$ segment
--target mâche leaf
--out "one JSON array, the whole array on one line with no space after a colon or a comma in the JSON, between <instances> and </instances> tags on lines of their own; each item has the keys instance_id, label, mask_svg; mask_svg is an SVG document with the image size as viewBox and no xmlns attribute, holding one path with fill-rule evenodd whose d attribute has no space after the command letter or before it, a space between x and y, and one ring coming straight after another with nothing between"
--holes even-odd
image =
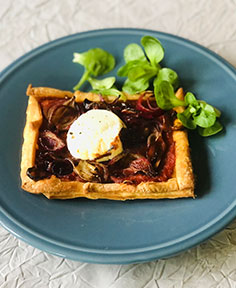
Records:
<instances>
[{"instance_id":1,"label":"m\u00e2che leaf","mask_svg":"<svg viewBox=\"0 0 236 288\"><path fill-rule=\"evenodd\" d=\"M128 79L125 82L122 88L123 91L131 95L144 91L149 87L149 78L147 77L142 77L144 78L140 78L133 82Z\"/></svg>"},{"instance_id":2,"label":"m\u00e2che leaf","mask_svg":"<svg viewBox=\"0 0 236 288\"><path fill-rule=\"evenodd\" d=\"M155 82L154 80L154 91L155 97L157 104L161 109L165 110L169 110L175 107L180 106L186 106L186 105L185 101L183 101L177 98L175 95L173 86L167 81L163 81L159 83L157 83L157 79Z\"/></svg>"},{"instance_id":3,"label":"m\u00e2che leaf","mask_svg":"<svg viewBox=\"0 0 236 288\"><path fill-rule=\"evenodd\" d=\"M151 36L145 36L141 39L141 43L144 48L146 54L148 58L153 66L158 66L158 63L163 59L164 55L164 49L159 40Z\"/></svg>"},{"instance_id":4,"label":"m\u00e2che leaf","mask_svg":"<svg viewBox=\"0 0 236 288\"><path fill-rule=\"evenodd\" d=\"M121 100L126 101L126 97L123 92L118 90L119 89L113 88L109 88L111 89L103 89L97 90L95 89L91 91L91 92L102 95L103 96L111 96L120 97Z\"/></svg>"},{"instance_id":5,"label":"m\u00e2che leaf","mask_svg":"<svg viewBox=\"0 0 236 288\"><path fill-rule=\"evenodd\" d=\"M136 66L138 67L135 67L131 69L130 70L128 73L128 77L130 81L134 82L135 81L139 78L144 77L142 76L146 75L147 71L144 67L140 66Z\"/></svg>"},{"instance_id":6,"label":"m\u00e2che leaf","mask_svg":"<svg viewBox=\"0 0 236 288\"><path fill-rule=\"evenodd\" d=\"M179 85L179 81L177 73L173 70L169 68L163 68L159 70L158 77L157 77L155 85L159 85L161 83L159 82L165 81L169 82L175 88L173 89L177 89Z\"/></svg>"},{"instance_id":7,"label":"m\u00e2che leaf","mask_svg":"<svg viewBox=\"0 0 236 288\"><path fill-rule=\"evenodd\" d=\"M190 110L189 106L188 108L184 110L185 111L181 113L177 113L177 118L182 122L183 126L189 129L192 129L190 130L196 129L197 125L196 124L192 118L192 115L190 111Z\"/></svg>"},{"instance_id":8,"label":"m\u00e2che leaf","mask_svg":"<svg viewBox=\"0 0 236 288\"><path fill-rule=\"evenodd\" d=\"M118 97L118 96L122 95L122 92L115 88L111 88L109 89L104 89L100 90L101 94L104 96L114 96Z\"/></svg>"},{"instance_id":9,"label":"m\u00e2che leaf","mask_svg":"<svg viewBox=\"0 0 236 288\"><path fill-rule=\"evenodd\" d=\"M100 80L90 77L89 76L88 80L91 85L93 89L97 90L104 89L110 89L114 84L116 80L116 78L114 77L108 77Z\"/></svg>"},{"instance_id":10,"label":"m\u00e2che leaf","mask_svg":"<svg viewBox=\"0 0 236 288\"><path fill-rule=\"evenodd\" d=\"M114 87L114 82L115 84L116 78L114 77L108 77L100 80L90 77L89 76L88 80L91 85L93 89L92 92L99 94L100 94L103 96L114 96L119 97L119 95L121 99L125 101L126 99L125 95L120 91Z\"/></svg>"},{"instance_id":11,"label":"m\u00e2che leaf","mask_svg":"<svg viewBox=\"0 0 236 288\"><path fill-rule=\"evenodd\" d=\"M214 124L210 127L206 128L198 127L198 131L201 136L206 137L214 135L223 130L223 127L221 123L217 120L216 120Z\"/></svg>"},{"instance_id":12,"label":"m\u00e2che leaf","mask_svg":"<svg viewBox=\"0 0 236 288\"><path fill-rule=\"evenodd\" d=\"M91 75L96 77L105 74L109 72L114 68L115 64L115 59L111 54L104 50L100 48L95 48L87 51L83 53L74 53L74 57L73 62L76 63L80 64L84 66L84 73L81 78L77 85L72 89L77 90L78 90L84 82L88 80L88 79Z\"/></svg>"},{"instance_id":13,"label":"m\u00e2che leaf","mask_svg":"<svg viewBox=\"0 0 236 288\"><path fill-rule=\"evenodd\" d=\"M218 118L221 116L221 111L215 107L213 107L215 111L217 119Z\"/></svg>"},{"instance_id":14,"label":"m\u00e2che leaf","mask_svg":"<svg viewBox=\"0 0 236 288\"><path fill-rule=\"evenodd\" d=\"M128 77L129 72L133 69L138 68L149 67L149 64L147 60L134 60L127 62L124 66L120 67L117 73L118 76L123 77Z\"/></svg>"},{"instance_id":15,"label":"m\u00e2che leaf","mask_svg":"<svg viewBox=\"0 0 236 288\"><path fill-rule=\"evenodd\" d=\"M124 58L126 63L127 63L134 60L138 60L145 61L146 59L145 55L142 48L137 44L135 43L130 43L124 50Z\"/></svg>"},{"instance_id":16,"label":"m\u00e2che leaf","mask_svg":"<svg viewBox=\"0 0 236 288\"><path fill-rule=\"evenodd\" d=\"M188 106L184 112L177 114L177 118L182 122L183 126L189 129L193 129L197 128L200 135L205 137L213 135L221 131L223 127L217 119L221 113L218 109L201 100L197 100L193 93L189 92L185 95L184 100Z\"/></svg>"},{"instance_id":17,"label":"m\u00e2che leaf","mask_svg":"<svg viewBox=\"0 0 236 288\"><path fill-rule=\"evenodd\" d=\"M149 87L149 81L156 76L161 68L159 63L162 59L164 55L164 50L160 42L156 39L150 36L144 36L141 40L144 50L138 44L134 43L129 44L124 50L124 57L126 64L119 68L117 75L121 77L128 77L123 86L122 90L128 93L137 93L143 91ZM174 75L174 79L176 80L176 75Z\"/></svg>"},{"instance_id":18,"label":"m\u00e2che leaf","mask_svg":"<svg viewBox=\"0 0 236 288\"><path fill-rule=\"evenodd\" d=\"M199 103L193 94L194 93L188 92L187 92L184 98L184 99L186 103L191 105L195 107L196 109L199 105Z\"/></svg>"},{"instance_id":19,"label":"m\u00e2che leaf","mask_svg":"<svg viewBox=\"0 0 236 288\"><path fill-rule=\"evenodd\" d=\"M135 67L129 71L128 76L129 80L133 81L133 82L142 77L142 78L146 78L150 79L154 77L157 73L157 69L153 67L150 67L150 65L145 65L141 66Z\"/></svg>"},{"instance_id":20,"label":"m\u00e2che leaf","mask_svg":"<svg viewBox=\"0 0 236 288\"><path fill-rule=\"evenodd\" d=\"M216 120L216 114L214 108L210 105L206 103L200 103L200 111L198 114L194 113L193 115L193 119L195 123L199 126L203 128L207 128L213 126Z\"/></svg>"}]
</instances>

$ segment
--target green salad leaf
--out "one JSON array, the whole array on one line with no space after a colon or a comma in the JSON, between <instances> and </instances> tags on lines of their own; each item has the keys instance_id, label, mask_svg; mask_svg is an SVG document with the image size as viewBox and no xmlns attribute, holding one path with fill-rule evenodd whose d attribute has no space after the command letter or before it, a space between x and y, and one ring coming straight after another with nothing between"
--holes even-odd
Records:
<instances>
[{"instance_id":1,"label":"green salad leaf","mask_svg":"<svg viewBox=\"0 0 236 288\"><path fill-rule=\"evenodd\" d=\"M157 79L154 83L154 91L155 97L157 104L161 109L165 110L169 110L175 107L180 106L186 106L186 105L185 101L183 101L177 98L175 95L173 86L167 81L162 81L159 83Z\"/></svg>"},{"instance_id":2,"label":"green salad leaf","mask_svg":"<svg viewBox=\"0 0 236 288\"><path fill-rule=\"evenodd\" d=\"M109 77L99 80L101 79L97 79L90 77L89 76L88 80L91 85L93 89L92 92L99 94L100 94L103 96L110 96L121 97L119 98L125 101L126 99L125 95L123 95L122 91L120 91L114 86L116 79L115 77Z\"/></svg>"},{"instance_id":3,"label":"green salad leaf","mask_svg":"<svg viewBox=\"0 0 236 288\"><path fill-rule=\"evenodd\" d=\"M149 86L149 77L148 76L140 78L135 81L133 81L129 80L129 78L126 80L123 86L122 90L127 93L131 95L133 95L140 92L145 91Z\"/></svg>"},{"instance_id":4,"label":"green salad leaf","mask_svg":"<svg viewBox=\"0 0 236 288\"><path fill-rule=\"evenodd\" d=\"M130 43L132 44L127 45L125 49L124 50L124 58L126 63L130 62L131 61L138 60L145 61L146 59L145 55L142 49L139 45L135 43Z\"/></svg>"},{"instance_id":5,"label":"green salad leaf","mask_svg":"<svg viewBox=\"0 0 236 288\"><path fill-rule=\"evenodd\" d=\"M206 103L199 103L199 111L198 113L194 112L192 115L193 118L195 123L199 126L203 128L207 128L212 126L215 123L216 119L216 114L214 108L210 105Z\"/></svg>"},{"instance_id":6,"label":"green salad leaf","mask_svg":"<svg viewBox=\"0 0 236 288\"><path fill-rule=\"evenodd\" d=\"M196 129L197 125L196 124L192 118L192 115L190 111L190 110L189 106L188 108L183 111L185 112L179 113L177 114L177 118L182 122L183 126L184 126L189 129L192 129L190 130Z\"/></svg>"},{"instance_id":7,"label":"green salad leaf","mask_svg":"<svg viewBox=\"0 0 236 288\"><path fill-rule=\"evenodd\" d=\"M153 78L157 77L158 73L161 68L159 62L163 59L164 55L164 50L160 42L156 38L149 36L144 36L141 40L142 47L136 43L132 43L126 46L124 50L125 65L119 68L117 75L121 77L126 77L128 78L123 85L122 90L127 93L131 93L135 94L145 90L150 86L150 82Z\"/></svg>"},{"instance_id":8,"label":"green salad leaf","mask_svg":"<svg viewBox=\"0 0 236 288\"><path fill-rule=\"evenodd\" d=\"M80 80L77 85L74 86L73 90L78 90L85 81L87 81L90 76L94 76L96 77L102 75L103 75L109 72L114 68L115 64L115 58L111 54L104 50L100 48L94 48L82 53L74 53L74 55L73 62L81 65L84 66L84 72L81 79Z\"/></svg>"},{"instance_id":9,"label":"green salad leaf","mask_svg":"<svg viewBox=\"0 0 236 288\"><path fill-rule=\"evenodd\" d=\"M223 127L221 123L217 120L216 120L214 124L210 127L206 128L198 127L198 131L201 136L205 137L214 135L218 133L223 130Z\"/></svg>"},{"instance_id":10,"label":"green salad leaf","mask_svg":"<svg viewBox=\"0 0 236 288\"><path fill-rule=\"evenodd\" d=\"M155 85L158 86L162 81L166 81L170 83L174 88L175 89L177 89L179 85L179 79L177 73L173 70L169 68L163 68L159 70L158 77L153 81L155 81Z\"/></svg>"},{"instance_id":11,"label":"green salad leaf","mask_svg":"<svg viewBox=\"0 0 236 288\"><path fill-rule=\"evenodd\" d=\"M155 66L153 67L158 67L158 63L164 58L164 49L159 40L153 37L149 36L145 36L141 38L141 43L144 48L145 52L147 56L150 61L151 65Z\"/></svg>"},{"instance_id":12,"label":"green salad leaf","mask_svg":"<svg viewBox=\"0 0 236 288\"><path fill-rule=\"evenodd\" d=\"M196 99L193 93L188 92L185 96L184 100L187 106L188 105L184 112L177 114L177 118L182 122L183 126L189 129L196 129L198 126L198 131L200 135L205 136L210 136L215 134L221 131L223 127L217 119L220 117L221 113L218 109L208 104L204 101Z\"/></svg>"},{"instance_id":13,"label":"green salad leaf","mask_svg":"<svg viewBox=\"0 0 236 288\"><path fill-rule=\"evenodd\" d=\"M97 90L106 89L110 89L114 84L116 80L116 78L114 77L109 77L102 79L101 80L90 77L89 76L88 80L91 85L93 89Z\"/></svg>"},{"instance_id":14,"label":"green salad leaf","mask_svg":"<svg viewBox=\"0 0 236 288\"><path fill-rule=\"evenodd\" d=\"M129 75L130 71L134 70L138 68L138 69L142 69L142 71L144 71L150 68L150 66L147 60L143 60L138 59L134 60L127 62L124 66L120 67L117 73L118 76L123 77L128 77L129 79ZM141 74L140 76L142 76ZM138 78L137 76L136 78Z\"/></svg>"}]
</instances>

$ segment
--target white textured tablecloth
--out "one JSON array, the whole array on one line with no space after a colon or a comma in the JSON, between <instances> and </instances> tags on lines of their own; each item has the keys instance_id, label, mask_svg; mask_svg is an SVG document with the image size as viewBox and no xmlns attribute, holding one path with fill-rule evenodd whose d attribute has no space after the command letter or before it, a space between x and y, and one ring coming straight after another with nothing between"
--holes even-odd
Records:
<instances>
[{"instance_id":1,"label":"white textured tablecloth","mask_svg":"<svg viewBox=\"0 0 236 288\"><path fill-rule=\"evenodd\" d=\"M144 28L167 32L187 38L208 47L222 56L236 67L236 0L142 0L138 1L132 0L80 0L28 0L0 0L0 70L25 53L41 44L69 34L94 29L114 27L133 27ZM223 287L221 288L236 287L236 220L223 231L206 242L173 258L143 264L125 265L106 265L86 264L63 259L50 255L32 247L17 239L4 229L0 227L0 288L7 287L11 288L38 287L83 287L88 288L125 287L132 288L201 287Z\"/></svg>"}]
</instances>

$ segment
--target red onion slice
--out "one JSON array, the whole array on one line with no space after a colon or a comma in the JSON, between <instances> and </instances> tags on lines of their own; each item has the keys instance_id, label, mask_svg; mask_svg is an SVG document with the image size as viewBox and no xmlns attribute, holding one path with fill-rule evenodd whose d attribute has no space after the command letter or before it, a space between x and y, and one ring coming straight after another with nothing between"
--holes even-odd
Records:
<instances>
[{"instance_id":1,"label":"red onion slice","mask_svg":"<svg viewBox=\"0 0 236 288\"><path fill-rule=\"evenodd\" d=\"M73 166L70 160L66 159L62 160L53 161L51 166L51 170L52 174L53 174L59 177L62 176L70 174L73 172Z\"/></svg>"},{"instance_id":2,"label":"red onion slice","mask_svg":"<svg viewBox=\"0 0 236 288\"><path fill-rule=\"evenodd\" d=\"M148 98L147 101L147 106L149 107L146 107L142 104L143 98L146 95L144 94L142 95L141 95L137 101L136 108L138 110L142 113L142 116L147 119L151 119L155 117L153 116L158 116L162 114L163 112L163 110L158 107L152 107Z\"/></svg>"},{"instance_id":3,"label":"red onion slice","mask_svg":"<svg viewBox=\"0 0 236 288\"><path fill-rule=\"evenodd\" d=\"M158 107L153 107L150 102L150 101L149 97L146 102L147 102L147 105L150 110L154 112L159 111L157 110L162 110Z\"/></svg>"},{"instance_id":4,"label":"red onion slice","mask_svg":"<svg viewBox=\"0 0 236 288\"><path fill-rule=\"evenodd\" d=\"M77 166L75 167L74 168L74 172L79 175L79 177L85 181L98 183L101 182L105 182L108 180L109 174L108 170L106 166L100 163L92 162L93 161L80 160Z\"/></svg>"},{"instance_id":5,"label":"red onion slice","mask_svg":"<svg viewBox=\"0 0 236 288\"><path fill-rule=\"evenodd\" d=\"M72 124L73 121L77 119L78 115L77 111L73 108L69 106L66 106L62 105L60 106L59 106L51 112L49 120L49 124L51 124L55 126L58 130L65 130L69 128L70 124Z\"/></svg>"},{"instance_id":6,"label":"red onion slice","mask_svg":"<svg viewBox=\"0 0 236 288\"><path fill-rule=\"evenodd\" d=\"M54 133L48 130L44 130L41 134L40 132L39 143L45 150L50 151L57 151L62 149L65 147L65 143Z\"/></svg>"},{"instance_id":7,"label":"red onion slice","mask_svg":"<svg viewBox=\"0 0 236 288\"><path fill-rule=\"evenodd\" d=\"M141 95L137 101L136 108L137 110L147 113L151 113L154 112L150 109L144 106L143 105L142 103L144 95L145 94Z\"/></svg>"},{"instance_id":8,"label":"red onion slice","mask_svg":"<svg viewBox=\"0 0 236 288\"><path fill-rule=\"evenodd\" d=\"M74 97L69 99L45 100L41 102L41 105L44 116L48 121L49 125L55 126L58 130L64 130L68 129L71 123L77 118L79 113L76 108L75 99Z\"/></svg>"},{"instance_id":9,"label":"red onion slice","mask_svg":"<svg viewBox=\"0 0 236 288\"><path fill-rule=\"evenodd\" d=\"M63 105L65 103L65 99L57 99L55 100L49 99L45 100L44 100L39 104L41 105L44 116L47 120L49 119L52 112L59 106Z\"/></svg>"},{"instance_id":10,"label":"red onion slice","mask_svg":"<svg viewBox=\"0 0 236 288\"><path fill-rule=\"evenodd\" d=\"M148 159L144 157L140 157L139 159L133 160L130 164L130 166L122 171L124 176L126 177L132 175L134 175L141 172L146 175L150 176L154 176L155 174L151 164Z\"/></svg>"},{"instance_id":11,"label":"red onion slice","mask_svg":"<svg viewBox=\"0 0 236 288\"><path fill-rule=\"evenodd\" d=\"M150 134L147 140L147 147L146 156L150 162L154 164L154 165L156 169L159 165L163 155L166 149L166 145L162 137L161 133L160 133L157 131L151 134Z\"/></svg>"}]
</instances>

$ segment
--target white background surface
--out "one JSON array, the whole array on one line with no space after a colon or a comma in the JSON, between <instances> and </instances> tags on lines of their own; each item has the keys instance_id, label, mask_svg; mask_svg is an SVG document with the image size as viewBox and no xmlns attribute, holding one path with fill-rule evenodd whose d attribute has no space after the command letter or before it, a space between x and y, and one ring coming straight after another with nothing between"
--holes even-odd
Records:
<instances>
[{"instance_id":1,"label":"white background surface","mask_svg":"<svg viewBox=\"0 0 236 288\"><path fill-rule=\"evenodd\" d=\"M218 53L236 67L236 0L230 0L141 0L137 1L133 0L67 0L28 0L0 0L0 71L18 57L41 44L69 34L94 29L114 27L129 27L144 28L167 32L187 38L205 46ZM151 288L158 287L162 288L171 287L223 287L221 288L236 287L236 220L224 230L206 242L178 256L165 260L160 260L144 264L122 265L101 265L80 263L49 255L22 242L0 227L0 288L29 287L78 287L93 288L120 287Z\"/></svg>"}]
</instances>

